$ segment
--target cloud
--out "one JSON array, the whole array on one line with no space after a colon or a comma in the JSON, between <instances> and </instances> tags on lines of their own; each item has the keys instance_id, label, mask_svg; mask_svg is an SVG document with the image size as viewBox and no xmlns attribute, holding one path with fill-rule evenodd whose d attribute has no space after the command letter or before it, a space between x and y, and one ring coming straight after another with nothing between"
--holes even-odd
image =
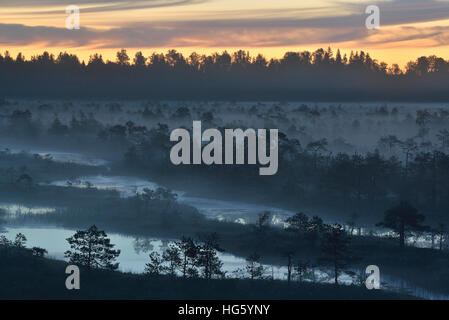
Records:
<instances>
[{"instance_id":1,"label":"cloud","mask_svg":"<svg viewBox=\"0 0 449 320\"><path fill-rule=\"evenodd\" d=\"M286 23L299 23L304 26L315 27L338 27L343 25L349 27L358 27L364 22L366 5L378 5L381 11L381 25L393 25L449 19L449 1L435 0L407 0L375 1L359 1L355 2L334 0L326 1L326 7L318 5L323 1L317 0L317 7L306 7L292 1L288 8L283 1L284 7L280 6L277 10L270 9L264 10L259 10L258 1L254 0L246 0L246 3L253 2L254 9L245 11L250 14L258 11L268 16L274 13L280 14L284 13L290 17L295 14L299 19L294 20L287 18L282 22ZM75 4L80 7L89 5L81 10L85 13L94 13L122 10L131 10L164 7L182 6L195 4L209 3L213 0L136 0L132 1L116 0L77 0ZM74 0L58 0L56 4L54 0L0 0L0 8L13 8L29 9L28 13L21 10L21 14L61 14L61 10L53 7L73 5ZM232 10L226 12L230 18L235 14L245 16L245 12L237 7ZM314 11L318 14L323 13L320 17L309 19L300 19L310 11ZM41 10L48 6L48 11ZM276 23L282 23L279 18ZM338 14L329 14L333 11ZM38 6L40 11L35 11ZM340 13L344 13L343 18ZM267 23L271 22L268 18Z\"/></svg>"},{"instance_id":2,"label":"cloud","mask_svg":"<svg viewBox=\"0 0 449 320\"><path fill-rule=\"evenodd\" d=\"M36 14L61 14L61 9L53 9L55 6L64 7L75 4L81 7L88 4L90 6L82 9L83 13L94 13L114 11L132 10L153 8L178 6L203 3L208 0L136 0L132 1L114 0L76 0L76 4L73 0L59 0L56 4L54 0L16 0L12 1L8 0L0 0L0 8L17 8L24 9L28 8L28 11L21 11L21 14L27 14L31 15ZM49 10L41 10L47 6ZM35 10L38 5L39 11Z\"/></svg>"},{"instance_id":3,"label":"cloud","mask_svg":"<svg viewBox=\"0 0 449 320\"><path fill-rule=\"evenodd\" d=\"M23 46L38 43L43 43L49 46L83 46L89 44L95 36L96 32L94 30L84 29L76 30L76 33L66 29L42 26L38 27L32 27L16 24L0 24L0 44L12 46Z\"/></svg>"},{"instance_id":4,"label":"cloud","mask_svg":"<svg viewBox=\"0 0 449 320\"><path fill-rule=\"evenodd\" d=\"M356 36L361 37L361 34L357 35L352 28L328 30L324 33L322 29L310 28L300 28L284 24L280 26L273 27L268 24L258 23L255 26L223 23L214 25L205 26L204 22L190 22L167 23L163 25L157 24L138 24L134 26L115 28L104 31L86 28L78 30L67 30L63 28L47 27L33 27L15 24L0 24L0 44L6 46L23 46L37 43L50 47L72 47L95 46L99 48L112 48L123 47L132 48L200 46L209 47L229 47L282 46L341 41L350 41ZM362 28L359 32L363 34L367 31Z\"/></svg>"},{"instance_id":5,"label":"cloud","mask_svg":"<svg viewBox=\"0 0 449 320\"><path fill-rule=\"evenodd\" d=\"M449 44L449 27L430 27L426 28L402 27L395 29L382 29L374 33L362 27L358 28L344 27L317 28L312 25L298 27L284 22L276 25L259 22L253 24L224 22L206 25L202 22L189 21L163 24L138 24L101 31L87 28L82 28L78 30L67 30L63 28L45 27L32 27L21 25L0 24L0 44L4 46L24 46L37 43L41 46L52 47L85 47L110 48L191 47L271 47L309 45L324 43L336 44L340 42L355 41L364 46L373 46L385 43L400 42L421 39L432 40L435 45Z\"/></svg>"},{"instance_id":6,"label":"cloud","mask_svg":"<svg viewBox=\"0 0 449 320\"><path fill-rule=\"evenodd\" d=\"M418 28L411 26L402 26L396 29L381 32L374 37L368 37L360 40L359 44L366 46L373 46L381 44L387 44L391 47L395 46L398 47L401 42L421 40L421 44L417 42L414 42L414 47L435 47L449 45L449 26L438 26L422 28Z\"/></svg>"},{"instance_id":7,"label":"cloud","mask_svg":"<svg viewBox=\"0 0 449 320\"><path fill-rule=\"evenodd\" d=\"M433 0L392 0L394 1L381 2L377 2L370 3L378 6L380 10L380 15L381 25L387 26L405 24L414 24L423 22L436 21L445 19L449 19L449 3L443 1ZM343 2L340 6L349 12L363 12L368 4Z\"/></svg>"},{"instance_id":8,"label":"cloud","mask_svg":"<svg viewBox=\"0 0 449 320\"><path fill-rule=\"evenodd\" d=\"M434 45L442 45L449 44L449 31L447 27L438 26L416 27L416 23L449 18L449 3L432 0L396 0L378 3L381 10L381 28L378 32L365 29L365 3L333 2L335 13L340 8L339 14L329 15L329 7L322 9L328 13L310 18L306 18L300 13L312 8L294 9L281 8L269 11L255 8L251 13L235 10L227 13L228 15L207 19L189 19L173 21L137 23L130 22L108 30L98 30L91 28L83 28L76 30L42 26L34 27L17 24L0 24L0 44L8 46L19 46L37 43L50 47L87 47L108 48L191 47L272 47L310 45L327 43L335 45L341 42L353 41L365 46L372 46L394 42L401 42L426 39ZM132 2L132 5L155 6L164 3L168 5L178 5L184 3L197 3L204 0L141 0ZM29 0L16 0L16 4L31 5L35 1ZM119 0L107 0L108 3L123 5ZM393 27L404 24L413 24L408 27ZM77 3L92 3L92 1L81 0ZM46 0L42 3L52 3L54 1ZM96 3L107 3L104 1L95 0ZM7 1L0 0L1 4Z\"/></svg>"}]
</instances>

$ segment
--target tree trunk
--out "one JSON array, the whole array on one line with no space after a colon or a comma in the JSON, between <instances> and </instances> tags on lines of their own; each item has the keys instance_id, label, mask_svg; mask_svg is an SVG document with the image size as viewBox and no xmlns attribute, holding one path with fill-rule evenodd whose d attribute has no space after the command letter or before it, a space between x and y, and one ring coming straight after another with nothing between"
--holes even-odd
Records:
<instances>
[{"instance_id":1,"label":"tree trunk","mask_svg":"<svg viewBox=\"0 0 449 320\"><path fill-rule=\"evenodd\" d=\"M434 249L435 241L435 233L432 229L431 234L431 249Z\"/></svg>"},{"instance_id":2,"label":"tree trunk","mask_svg":"<svg viewBox=\"0 0 449 320\"><path fill-rule=\"evenodd\" d=\"M334 266L334 277L335 285L338 285L338 272L337 263L335 263Z\"/></svg>"},{"instance_id":3,"label":"tree trunk","mask_svg":"<svg viewBox=\"0 0 449 320\"><path fill-rule=\"evenodd\" d=\"M289 253L288 258L288 267L287 265L288 269L288 285L290 285L291 277L291 271L292 267L291 263L292 264L291 260L291 256Z\"/></svg>"},{"instance_id":4,"label":"tree trunk","mask_svg":"<svg viewBox=\"0 0 449 320\"><path fill-rule=\"evenodd\" d=\"M88 260L88 268L90 271L91 267L91 263L92 263L91 261L92 257L91 259L92 245L90 241L89 242Z\"/></svg>"},{"instance_id":5,"label":"tree trunk","mask_svg":"<svg viewBox=\"0 0 449 320\"><path fill-rule=\"evenodd\" d=\"M434 210L437 206L437 174L436 157L436 153L434 150L433 154L433 158L432 175L432 203Z\"/></svg>"},{"instance_id":6,"label":"tree trunk","mask_svg":"<svg viewBox=\"0 0 449 320\"><path fill-rule=\"evenodd\" d=\"M404 248L405 240L405 231L404 222L401 222L399 233L400 237L400 248Z\"/></svg>"},{"instance_id":7,"label":"tree trunk","mask_svg":"<svg viewBox=\"0 0 449 320\"><path fill-rule=\"evenodd\" d=\"M406 152L406 157L405 172L405 177L407 180L408 174L408 166L409 152Z\"/></svg>"}]
</instances>

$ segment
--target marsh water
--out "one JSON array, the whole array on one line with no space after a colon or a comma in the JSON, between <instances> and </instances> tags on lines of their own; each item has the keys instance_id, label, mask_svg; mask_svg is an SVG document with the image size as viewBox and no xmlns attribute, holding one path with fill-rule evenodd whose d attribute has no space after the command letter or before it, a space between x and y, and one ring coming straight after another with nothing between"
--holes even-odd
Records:
<instances>
[{"instance_id":1,"label":"marsh water","mask_svg":"<svg viewBox=\"0 0 449 320\"><path fill-rule=\"evenodd\" d=\"M181 190L173 190L178 196L178 201L196 207L200 213L211 219L231 221L238 223L253 223L257 218L258 214L264 211L271 211L271 223L283 227L283 219L295 213L291 211L264 205L205 198L190 195L186 192ZM120 270L124 272L143 273L148 259L148 255L151 250L162 252L175 239L153 238L138 238L115 233L107 233L111 240L121 252L118 260ZM31 247L36 246L46 249L50 258L64 260L64 252L69 249L66 239L72 235L75 230L52 226L16 226L10 225L0 231L3 235L12 240L17 233L24 233L28 239L27 246ZM76 181L60 180L49 183L58 186L95 187L101 189L113 189L118 191L122 197L128 197L143 192L144 188L154 189L158 187L157 183L136 177L118 176L92 175L94 176L78 177ZM405 292L421 298L430 299L448 299L449 296L438 294L412 285L406 281L382 274L382 283L384 288L389 290ZM108 161L76 153L45 151L39 150L41 154L51 157L54 161L69 162L98 166L105 165ZM16 203L0 203L0 207L13 216L23 213L39 214L53 212L55 208L29 206ZM243 269L246 264L245 259L229 253L218 253L223 263L223 269L230 278L236 272ZM286 279L287 268L283 266L265 265L266 276L281 280ZM313 277L321 282L332 282L332 277L323 270L315 270ZM390 236L388 232L371 228L361 228L361 234L377 232L378 236ZM420 246L428 246L430 239L426 236L422 236L413 241ZM350 276L343 274L339 280L343 283L350 284L354 281Z\"/></svg>"},{"instance_id":2,"label":"marsh water","mask_svg":"<svg viewBox=\"0 0 449 320\"><path fill-rule=\"evenodd\" d=\"M117 261L119 264L119 269L124 272L139 273L144 273L145 265L149 261L148 254L152 251L156 251L160 253L171 243L177 239L151 238L140 238L122 235L115 233L108 233L108 237L111 239L111 243L115 244L115 248L122 250ZM11 226L6 228L3 234L12 241L17 233L21 233L27 236L27 246L31 247L38 246L47 249L49 257L60 260L64 260L64 252L70 249L66 239L73 235L77 230L52 227L15 227ZM220 258L223 262L223 271L231 272L245 264L245 260L228 253L219 253ZM275 268L277 278L281 278L281 268Z\"/></svg>"},{"instance_id":3,"label":"marsh water","mask_svg":"<svg viewBox=\"0 0 449 320\"><path fill-rule=\"evenodd\" d=\"M161 253L168 245L177 239L150 237L135 237L114 233L107 234L111 240L121 252L117 260L119 263L119 270L124 272L139 273L143 273L145 269L145 265L149 260L148 256L151 251L155 251ZM74 234L75 230L56 227L33 226L23 227L8 226L0 233L12 241L17 233L25 234L27 238L27 246L32 247L36 246L44 248L48 251L48 257L53 259L62 260L66 260L64 256L64 252L70 249L66 239ZM388 290L410 294L420 298L429 299L449 299L447 295L432 292L423 288L415 286L407 281L382 274L381 277L382 288ZM246 264L246 260L242 258L229 253L218 253L219 257L223 264L222 270L225 272L227 277L234 277L241 274ZM287 268L284 266L264 264L265 277L280 280L286 280L287 276ZM316 281L332 283L332 274L323 269L315 269L312 276L309 275L309 282L313 276ZM342 274L339 278L340 283L351 284L355 280L346 274Z\"/></svg>"},{"instance_id":4,"label":"marsh water","mask_svg":"<svg viewBox=\"0 0 449 320\"><path fill-rule=\"evenodd\" d=\"M211 219L224 220L240 223L247 223L254 222L260 212L269 211L272 215L272 224L279 224L283 219L294 213L291 211L257 204L229 201L191 196L184 191L178 190L173 190L178 196L178 202L190 205L198 209L200 213ZM109 176L97 175L95 176L80 177L75 181L60 180L52 182L51 185L64 186L72 186L84 188L90 186L101 189L113 189L118 191L122 197L127 197L135 195L137 193L142 193L145 188L154 189L158 187L157 183L135 177L119 176Z\"/></svg>"}]
</instances>

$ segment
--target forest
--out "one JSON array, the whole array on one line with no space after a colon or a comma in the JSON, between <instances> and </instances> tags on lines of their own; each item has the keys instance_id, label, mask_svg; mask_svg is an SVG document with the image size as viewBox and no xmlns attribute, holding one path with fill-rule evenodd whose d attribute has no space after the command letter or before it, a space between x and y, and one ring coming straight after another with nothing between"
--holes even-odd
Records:
<instances>
[{"instance_id":1,"label":"forest","mask_svg":"<svg viewBox=\"0 0 449 320\"><path fill-rule=\"evenodd\" d=\"M89 298L206 298L230 298L234 297L271 299L332 298L408 298L445 299L448 293L448 228L449 112L445 103L333 103L245 101L204 101L25 99L3 98L0 108L0 238L0 272L18 277L12 266L22 261L39 266L39 273L56 289L43 293L34 281L13 282L0 294L7 297L10 290L18 299L23 291L26 297L77 297L68 291L63 293L57 287L58 280L63 285L65 266L69 263L80 265L83 274L98 276L98 283L111 283L109 293L90 288L77 296ZM201 121L203 128L216 128L223 134L225 128L279 128L279 170L274 176L260 176L256 164L176 166L170 160L170 131L178 127L191 131L194 120ZM373 264L380 266L382 283L380 291L365 289L365 267ZM104 253L92 260L93 255L85 256L86 248L93 247ZM222 295L213 295L207 288L220 287ZM160 295L148 294L148 286L159 289ZM185 283L196 283L195 290L185 290ZM170 288L184 287L171 296ZM130 291L118 292L112 284Z\"/></svg>"},{"instance_id":2,"label":"forest","mask_svg":"<svg viewBox=\"0 0 449 320\"><path fill-rule=\"evenodd\" d=\"M445 101L449 96L445 84L449 77L449 62L437 56L423 56L411 61L403 68L395 64L389 65L374 58L364 51L341 54L339 49L335 53L330 47L326 49L320 48L315 51L287 52L279 59L274 58L268 59L260 54L251 55L249 51L239 50L232 53L224 52L205 55L193 52L187 57L173 49L146 57L140 51L130 58L125 48L117 52L115 61L104 60L101 54L93 52L88 61L82 61L74 54L63 52L56 55L46 52L26 59L20 52L14 59L7 51L0 55L0 96L9 97L52 98L118 98L184 100L205 100L209 99L230 100L270 100L285 101L290 100L343 101Z\"/></svg>"}]
</instances>

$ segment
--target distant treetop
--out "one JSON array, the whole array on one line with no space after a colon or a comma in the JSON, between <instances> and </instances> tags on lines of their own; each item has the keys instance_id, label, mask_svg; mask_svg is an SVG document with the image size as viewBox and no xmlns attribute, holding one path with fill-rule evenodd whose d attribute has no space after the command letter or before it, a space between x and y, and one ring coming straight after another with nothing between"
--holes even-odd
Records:
<instances>
[{"instance_id":1,"label":"distant treetop","mask_svg":"<svg viewBox=\"0 0 449 320\"><path fill-rule=\"evenodd\" d=\"M0 55L0 96L86 97L187 98L254 99L258 100L273 99L356 100L376 99L415 100L446 100L449 94L444 84L449 78L449 62L436 56L422 57L408 63L403 71L396 63L390 66L371 57L369 53L362 51L351 52L349 56L341 54L340 49L335 52L330 48L324 49L320 48L315 51L287 52L279 59L266 59L261 53L253 56L247 51L239 50L231 54L226 51L203 55L194 52L187 57L172 48L165 53L154 53L146 58L140 50L131 58L124 48L117 52L115 61L104 60L101 54L93 53L87 62L81 61L76 55L61 51L56 57L47 51L27 59L20 52L15 59L7 51Z\"/></svg>"}]
</instances>

